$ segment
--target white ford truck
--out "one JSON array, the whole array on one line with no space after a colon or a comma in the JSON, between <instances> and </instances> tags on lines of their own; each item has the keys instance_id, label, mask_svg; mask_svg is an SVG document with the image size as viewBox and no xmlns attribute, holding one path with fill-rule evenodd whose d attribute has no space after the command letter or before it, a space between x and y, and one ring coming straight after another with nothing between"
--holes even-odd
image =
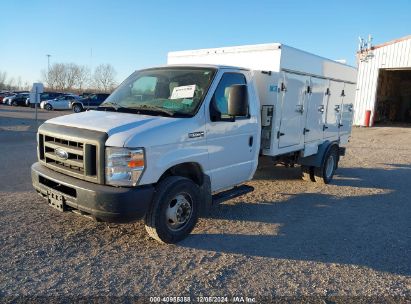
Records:
<instances>
[{"instance_id":1,"label":"white ford truck","mask_svg":"<svg viewBox=\"0 0 411 304\"><path fill-rule=\"evenodd\" d=\"M300 164L303 178L310 181L327 183L331 181L350 136L355 92L356 69L282 44L269 44L175 52L168 54L168 65L136 71L129 77L95 110L54 118L41 125L38 131L38 162L32 165L32 182L35 189L53 207L61 211L71 211L99 220L115 222L127 222L144 218L147 231L151 237L166 243L175 243L187 236L193 229L199 216L204 215L212 204L252 191L252 187L242 184L252 179L260 158L269 158L273 163Z\"/></svg>"}]
</instances>

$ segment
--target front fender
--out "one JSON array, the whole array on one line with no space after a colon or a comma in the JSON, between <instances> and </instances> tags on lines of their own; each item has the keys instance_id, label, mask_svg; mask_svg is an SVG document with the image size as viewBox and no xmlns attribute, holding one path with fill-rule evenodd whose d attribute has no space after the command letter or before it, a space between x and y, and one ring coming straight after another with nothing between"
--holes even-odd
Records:
<instances>
[{"instance_id":1,"label":"front fender","mask_svg":"<svg viewBox=\"0 0 411 304\"><path fill-rule=\"evenodd\" d=\"M168 145L146 148L146 168L139 184L151 184L156 183L163 174L165 172L170 168L179 164L186 163L195 163L199 165L203 172L203 173L208 174L208 149L205 140L175 145Z\"/></svg>"}]
</instances>

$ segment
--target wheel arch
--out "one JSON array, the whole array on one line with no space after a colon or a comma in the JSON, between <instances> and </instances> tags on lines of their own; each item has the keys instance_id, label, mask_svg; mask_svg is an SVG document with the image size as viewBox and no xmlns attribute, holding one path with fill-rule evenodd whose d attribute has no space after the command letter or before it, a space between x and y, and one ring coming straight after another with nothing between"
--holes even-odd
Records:
<instances>
[{"instance_id":1,"label":"wheel arch","mask_svg":"<svg viewBox=\"0 0 411 304\"><path fill-rule=\"evenodd\" d=\"M71 106L72 110L74 107L74 106L79 105L83 110L84 107L82 103L83 102L76 101L72 103Z\"/></svg>"},{"instance_id":2,"label":"wheel arch","mask_svg":"<svg viewBox=\"0 0 411 304\"><path fill-rule=\"evenodd\" d=\"M202 167L199 163L195 162L184 162L179 164L174 165L168 169L162 174L157 182L157 184L168 177L173 176L179 176L187 178L191 180L200 187L200 196L201 197L199 215L202 216L207 214L210 209L212 204L211 185L211 180L209 176L205 174Z\"/></svg>"},{"instance_id":3,"label":"wheel arch","mask_svg":"<svg viewBox=\"0 0 411 304\"><path fill-rule=\"evenodd\" d=\"M204 181L204 172L200 164L196 162L186 162L174 165L166 170L160 177L158 181L159 182L169 176L178 176L185 177L191 180L199 186L203 185Z\"/></svg>"},{"instance_id":4,"label":"wheel arch","mask_svg":"<svg viewBox=\"0 0 411 304\"><path fill-rule=\"evenodd\" d=\"M324 162L324 157L334 146L338 152L339 148L339 142L337 141L326 141L319 145L318 148L318 152L315 154L304 158L300 158L298 162L301 165L308 166L321 167Z\"/></svg>"}]
</instances>

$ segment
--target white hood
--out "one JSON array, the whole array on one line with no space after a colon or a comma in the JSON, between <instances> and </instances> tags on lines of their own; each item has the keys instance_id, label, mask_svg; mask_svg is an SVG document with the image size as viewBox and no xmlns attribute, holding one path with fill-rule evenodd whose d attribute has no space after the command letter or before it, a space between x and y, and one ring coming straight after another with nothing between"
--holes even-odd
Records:
<instances>
[{"instance_id":1,"label":"white hood","mask_svg":"<svg viewBox=\"0 0 411 304\"><path fill-rule=\"evenodd\" d=\"M102 111L87 111L85 112L62 116L48 120L48 123L83 129L93 130L107 133L109 137L106 143L109 146L139 146L163 144L179 142L185 139L188 132L203 131L204 126L196 119L184 118L177 118L158 116L152 116L126 113Z\"/></svg>"},{"instance_id":2,"label":"white hood","mask_svg":"<svg viewBox=\"0 0 411 304\"><path fill-rule=\"evenodd\" d=\"M50 123L72 127L88 129L107 133L109 135L130 129L136 127L141 126L149 122L156 121L160 121L164 119L168 121L174 118L167 118L159 116L152 116L124 113L100 111L87 111L85 112L62 116L48 120L47 122Z\"/></svg>"}]
</instances>

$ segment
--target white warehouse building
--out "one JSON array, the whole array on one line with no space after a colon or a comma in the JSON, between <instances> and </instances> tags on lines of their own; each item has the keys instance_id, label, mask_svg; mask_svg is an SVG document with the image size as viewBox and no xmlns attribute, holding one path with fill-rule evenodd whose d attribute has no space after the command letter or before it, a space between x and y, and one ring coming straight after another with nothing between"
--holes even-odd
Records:
<instances>
[{"instance_id":1,"label":"white warehouse building","mask_svg":"<svg viewBox=\"0 0 411 304\"><path fill-rule=\"evenodd\" d=\"M382 44L377 45L358 53L358 72L356 96L354 106L355 111L353 124L359 126L365 126L366 112L371 111L370 125L380 122L390 122L394 123L411 122L411 35Z\"/></svg>"}]
</instances>

